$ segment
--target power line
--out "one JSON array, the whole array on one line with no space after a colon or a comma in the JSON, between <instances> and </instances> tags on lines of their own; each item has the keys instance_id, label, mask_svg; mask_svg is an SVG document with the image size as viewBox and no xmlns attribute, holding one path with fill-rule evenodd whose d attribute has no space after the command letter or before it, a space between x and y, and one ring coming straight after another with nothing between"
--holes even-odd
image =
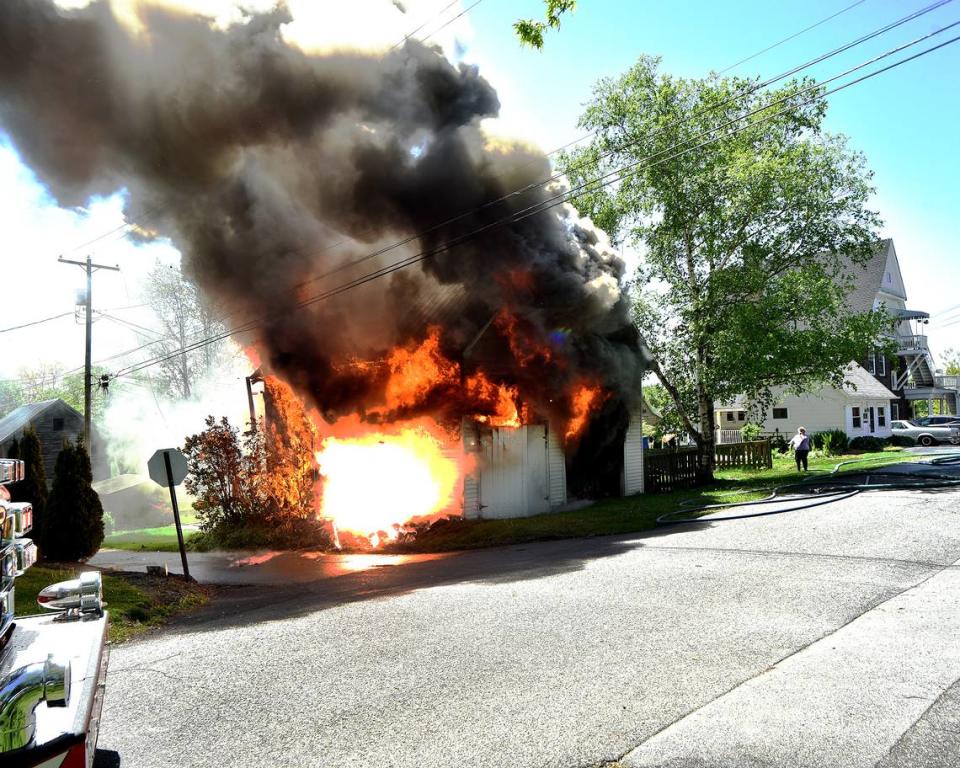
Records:
<instances>
[{"instance_id":1,"label":"power line","mask_svg":"<svg viewBox=\"0 0 960 768\"><path fill-rule=\"evenodd\" d=\"M298 303L283 313L288 313L327 299L451 249L484 232L507 223L515 223L553 208L636 174L640 169L630 171L651 158L647 157L591 180L552 198L537 203L510 216L487 224L452 240L439 247L413 255ZM821 83L815 84L792 95L763 106L685 141L695 141L699 136L725 130L742 121L812 90L819 91L824 84L839 79L955 26L960 25L958 21L904 45L894 48ZM794 106L810 104L884 73L960 40L960 35L831 89L814 95L805 101L798 102ZM131 374L207 344L222 340L233 334L250 330L273 316L268 316L186 346L170 354L122 369L110 377L115 378ZM646 166L650 167L706 146L728 135L735 135L742 127L725 134L721 134ZM761 120L768 121L788 110L787 106ZM669 151L673 146L652 156Z\"/></svg>"},{"instance_id":2,"label":"power line","mask_svg":"<svg viewBox=\"0 0 960 768\"><path fill-rule=\"evenodd\" d=\"M568 172L583 167L581 163L538 182L531 183L438 223L428 228L299 282L292 286L291 293L403 246L500 203L542 187L559 180ZM699 111L684 119L680 125L722 108L807 68L813 66L948 4L954 0L939 0L933 3L883 26L840 47L756 84L720 103ZM663 132L655 131L648 135L621 144L600 155L597 159L603 159ZM595 131L546 153L543 157L548 157L595 134ZM421 29L434 18L438 18L460 0L455 0L407 36L404 41ZM348 242L346 238L311 253L316 256L334 249ZM853 6L842 10L793 35L795 37L833 18ZM244 310L236 310L216 318L215 322L224 323ZM477 1L444 25L451 23L483 1ZM759 55L784 41L779 41L754 55ZM154 206L149 212L159 210L160 206Z\"/></svg>"},{"instance_id":3,"label":"power line","mask_svg":"<svg viewBox=\"0 0 960 768\"><path fill-rule=\"evenodd\" d=\"M5 333L21 329L38 325L69 316L73 316L76 312L70 311L23 324L2 329L0 329L0 333Z\"/></svg>"},{"instance_id":4,"label":"power line","mask_svg":"<svg viewBox=\"0 0 960 768\"><path fill-rule=\"evenodd\" d=\"M698 111L680 121L681 125L722 108L805 69L820 63L890 31L949 3L954 0L939 0L928 6L881 27L846 44L758 83L743 91L719 103ZM514 197L522 195L561 179L571 170L583 167L582 162L579 166L575 165L563 172L556 173L541 181L526 185L397 241L296 284L292 290L301 288L417 240L440 229ZM664 132L660 130L621 144L599 155L597 159L603 159ZM341 241L313 253L318 255L341 245Z\"/></svg>"},{"instance_id":5,"label":"power line","mask_svg":"<svg viewBox=\"0 0 960 768\"><path fill-rule=\"evenodd\" d=\"M738 61L720 70L717 74L723 74L788 42L808 32L860 5L867 0L857 0L857 1L826 17L770 45L765 48Z\"/></svg>"},{"instance_id":6,"label":"power line","mask_svg":"<svg viewBox=\"0 0 960 768\"><path fill-rule=\"evenodd\" d=\"M392 46L389 50L393 50L401 46L430 23L432 21L440 17L448 10L459 3L461 0L453 0L449 4L445 6L437 13L430 17L415 29L407 34L400 40Z\"/></svg>"}]
</instances>

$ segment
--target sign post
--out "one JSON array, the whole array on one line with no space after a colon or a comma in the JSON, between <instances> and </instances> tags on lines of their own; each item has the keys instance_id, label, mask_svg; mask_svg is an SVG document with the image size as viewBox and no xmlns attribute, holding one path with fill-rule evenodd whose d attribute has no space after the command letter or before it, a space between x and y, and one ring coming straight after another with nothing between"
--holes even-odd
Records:
<instances>
[{"instance_id":1,"label":"sign post","mask_svg":"<svg viewBox=\"0 0 960 768\"><path fill-rule=\"evenodd\" d=\"M169 489L184 577L191 581L187 559L175 487L183 481L187 473L187 463L186 458L180 450L175 448L157 450L148 462L149 475L159 486L168 486Z\"/></svg>"}]
</instances>

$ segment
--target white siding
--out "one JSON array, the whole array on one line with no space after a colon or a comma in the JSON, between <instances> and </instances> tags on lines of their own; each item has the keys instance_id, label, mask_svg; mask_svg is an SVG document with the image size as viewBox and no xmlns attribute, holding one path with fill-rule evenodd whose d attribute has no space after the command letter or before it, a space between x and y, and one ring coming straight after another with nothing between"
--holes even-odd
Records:
<instances>
[{"instance_id":1,"label":"white siding","mask_svg":"<svg viewBox=\"0 0 960 768\"><path fill-rule=\"evenodd\" d=\"M477 465L472 472L466 475L464 479L462 515L466 518L471 519L479 517L480 494L479 477L479 435L476 423L465 418L462 423L461 432L463 447L464 451L477 459Z\"/></svg>"},{"instance_id":2,"label":"white siding","mask_svg":"<svg viewBox=\"0 0 960 768\"><path fill-rule=\"evenodd\" d=\"M644 461L642 419L642 414L638 412L631 415L630 423L626 432L624 443L624 462L623 491L624 495L632 495L644 492Z\"/></svg>"},{"instance_id":3,"label":"white siding","mask_svg":"<svg viewBox=\"0 0 960 768\"><path fill-rule=\"evenodd\" d=\"M556 432L547 426L547 465L549 496L550 507L557 507L565 504L567 499L565 465L565 457L562 445Z\"/></svg>"},{"instance_id":4,"label":"white siding","mask_svg":"<svg viewBox=\"0 0 960 768\"><path fill-rule=\"evenodd\" d=\"M530 516L550 511L551 501L548 480L548 440L546 426L542 424L513 428L480 429L479 482L479 518L494 519Z\"/></svg>"}]
</instances>

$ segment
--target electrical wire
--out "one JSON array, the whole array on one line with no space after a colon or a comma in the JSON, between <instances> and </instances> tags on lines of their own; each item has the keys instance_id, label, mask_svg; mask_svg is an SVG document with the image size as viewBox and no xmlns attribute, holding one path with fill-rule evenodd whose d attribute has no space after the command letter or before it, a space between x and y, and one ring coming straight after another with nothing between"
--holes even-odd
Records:
<instances>
[{"instance_id":1,"label":"electrical wire","mask_svg":"<svg viewBox=\"0 0 960 768\"><path fill-rule=\"evenodd\" d=\"M72 309L71 311L62 313L23 324L2 329L0 329L0 333L5 333L30 327L38 325L66 317L74 315L74 311Z\"/></svg>"},{"instance_id":2,"label":"electrical wire","mask_svg":"<svg viewBox=\"0 0 960 768\"><path fill-rule=\"evenodd\" d=\"M639 172L625 173L649 160L648 156L537 203L502 219L491 222L461 236L452 239L443 245L405 258L315 296L297 303L279 313L255 320L212 337L202 339L168 355L116 373L114 377L126 375L191 350L252 329L268 319L306 307L444 252L484 232L507 223L515 223L625 179ZM820 89L826 84L837 80L958 25L958 21L881 54L822 82L816 83L789 96L753 110L724 124L685 140L693 141L700 136L724 130L780 103L788 102L807 92ZM816 94L813 98L792 105L798 107L814 102L858 84L960 40L958 36L831 89ZM727 135L723 134L645 166L649 167L701 148ZM784 109L758 121L770 120L788 110ZM670 147L654 155L669 151Z\"/></svg>"},{"instance_id":3,"label":"electrical wire","mask_svg":"<svg viewBox=\"0 0 960 768\"><path fill-rule=\"evenodd\" d=\"M857 1L797 32L774 43L763 49L740 60L720 70L717 74L723 74L788 42L810 31L860 5L867 0L855 0Z\"/></svg>"}]
</instances>

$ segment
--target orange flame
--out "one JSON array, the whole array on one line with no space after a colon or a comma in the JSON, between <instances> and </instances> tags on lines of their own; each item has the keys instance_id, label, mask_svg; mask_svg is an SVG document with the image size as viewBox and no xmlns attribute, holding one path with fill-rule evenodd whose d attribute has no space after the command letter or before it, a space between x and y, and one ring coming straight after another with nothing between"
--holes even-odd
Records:
<instances>
[{"instance_id":1,"label":"orange flame","mask_svg":"<svg viewBox=\"0 0 960 768\"><path fill-rule=\"evenodd\" d=\"M389 410L413 406L423 401L432 390L441 385L457 385L459 374L459 366L445 357L440 350L440 328L435 326L430 328L426 339L419 346L395 348L388 357L387 363L390 373L385 392L386 405Z\"/></svg>"},{"instance_id":2,"label":"orange flame","mask_svg":"<svg viewBox=\"0 0 960 768\"><path fill-rule=\"evenodd\" d=\"M522 326L522 322L517 316L503 308L495 319L496 328L507 338L512 354L521 367L525 367L535 362L550 363L553 357L553 352L550 347L539 343Z\"/></svg>"},{"instance_id":3,"label":"orange flame","mask_svg":"<svg viewBox=\"0 0 960 768\"><path fill-rule=\"evenodd\" d=\"M521 427L521 421L517 405L518 391L516 387L491 382L482 371L466 379L466 388L470 397L485 404L490 404L492 411L491 415L481 414L476 415L477 421L489 424L494 427Z\"/></svg>"},{"instance_id":4,"label":"orange flame","mask_svg":"<svg viewBox=\"0 0 960 768\"><path fill-rule=\"evenodd\" d=\"M572 399L572 415L567 425L565 437L568 441L579 438L586 425L591 410L601 402L601 388L596 386L581 384L574 393Z\"/></svg>"}]
</instances>

